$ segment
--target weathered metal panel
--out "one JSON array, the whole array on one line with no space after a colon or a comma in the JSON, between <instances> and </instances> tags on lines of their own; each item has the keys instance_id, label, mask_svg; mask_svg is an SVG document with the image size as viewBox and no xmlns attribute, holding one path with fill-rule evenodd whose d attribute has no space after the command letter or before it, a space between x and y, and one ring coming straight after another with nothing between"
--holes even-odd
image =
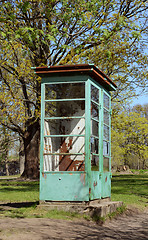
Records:
<instances>
[{"instance_id":1,"label":"weathered metal panel","mask_svg":"<svg viewBox=\"0 0 148 240\"><path fill-rule=\"evenodd\" d=\"M97 171L92 171L91 174L91 181L90 196L90 200L96 199L100 199L101 197L101 176L99 172Z\"/></svg>"},{"instance_id":2,"label":"weathered metal panel","mask_svg":"<svg viewBox=\"0 0 148 240\"><path fill-rule=\"evenodd\" d=\"M42 178L40 192L40 200L57 201L89 201L89 194L87 177L86 173L82 172L81 173L74 172L70 172L66 173L64 172L56 173L58 172L53 172L51 173L44 173L42 174Z\"/></svg>"},{"instance_id":3,"label":"weathered metal panel","mask_svg":"<svg viewBox=\"0 0 148 240\"><path fill-rule=\"evenodd\" d=\"M103 198L110 197L111 195L111 173L109 172L105 172L101 174L101 186L102 184L101 191L101 197Z\"/></svg>"}]
</instances>

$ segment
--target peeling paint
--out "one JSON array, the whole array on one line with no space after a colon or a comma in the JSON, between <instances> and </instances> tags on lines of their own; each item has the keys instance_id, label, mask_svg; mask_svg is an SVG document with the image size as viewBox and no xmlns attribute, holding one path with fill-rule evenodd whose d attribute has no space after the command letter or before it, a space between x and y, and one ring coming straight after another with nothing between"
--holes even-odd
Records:
<instances>
[{"instance_id":1,"label":"peeling paint","mask_svg":"<svg viewBox=\"0 0 148 240\"><path fill-rule=\"evenodd\" d=\"M94 180L94 185L93 183L94 189L97 185L97 181L95 182Z\"/></svg>"},{"instance_id":2,"label":"peeling paint","mask_svg":"<svg viewBox=\"0 0 148 240\"><path fill-rule=\"evenodd\" d=\"M42 177L46 179L47 177L46 173L42 172Z\"/></svg>"}]
</instances>

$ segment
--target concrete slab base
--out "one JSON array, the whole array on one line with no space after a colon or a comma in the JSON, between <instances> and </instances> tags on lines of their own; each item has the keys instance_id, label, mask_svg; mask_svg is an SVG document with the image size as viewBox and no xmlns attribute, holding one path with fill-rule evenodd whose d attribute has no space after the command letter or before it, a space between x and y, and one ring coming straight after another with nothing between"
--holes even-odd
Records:
<instances>
[{"instance_id":1,"label":"concrete slab base","mask_svg":"<svg viewBox=\"0 0 148 240\"><path fill-rule=\"evenodd\" d=\"M83 214L87 214L91 216L95 216L94 215L101 217L104 217L109 214L114 212L120 207L124 204L120 201L116 202L111 201L110 198L104 198L106 199L95 200L87 202L62 202L44 201L40 201L40 205L37 208L44 209L42 208L51 210L55 209L60 210L73 212L77 212Z\"/></svg>"}]
</instances>

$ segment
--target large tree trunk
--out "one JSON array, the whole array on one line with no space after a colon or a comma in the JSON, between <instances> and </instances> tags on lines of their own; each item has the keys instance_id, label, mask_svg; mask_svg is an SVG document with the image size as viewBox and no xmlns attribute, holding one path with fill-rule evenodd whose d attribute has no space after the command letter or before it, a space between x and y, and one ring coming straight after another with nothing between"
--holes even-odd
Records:
<instances>
[{"instance_id":1,"label":"large tree trunk","mask_svg":"<svg viewBox=\"0 0 148 240\"><path fill-rule=\"evenodd\" d=\"M33 124L28 124L27 130L24 136L24 144L25 162L25 167L24 171L22 175L23 177L31 179L35 179L39 178L39 154L40 136L40 128L39 119L38 121L31 123Z\"/></svg>"}]
</instances>

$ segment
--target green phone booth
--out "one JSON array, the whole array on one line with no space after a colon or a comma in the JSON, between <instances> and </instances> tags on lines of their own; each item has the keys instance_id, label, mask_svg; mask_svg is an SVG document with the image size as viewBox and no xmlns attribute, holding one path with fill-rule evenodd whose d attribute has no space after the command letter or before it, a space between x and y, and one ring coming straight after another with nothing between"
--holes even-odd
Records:
<instances>
[{"instance_id":1,"label":"green phone booth","mask_svg":"<svg viewBox=\"0 0 148 240\"><path fill-rule=\"evenodd\" d=\"M71 65L47 67L36 67L34 72L42 78L41 87L41 136L40 159L40 200L49 201L87 201L109 197L111 196L111 108L111 100L110 91L116 90L116 85L101 71L96 66L89 64L85 65Z\"/></svg>"}]
</instances>

